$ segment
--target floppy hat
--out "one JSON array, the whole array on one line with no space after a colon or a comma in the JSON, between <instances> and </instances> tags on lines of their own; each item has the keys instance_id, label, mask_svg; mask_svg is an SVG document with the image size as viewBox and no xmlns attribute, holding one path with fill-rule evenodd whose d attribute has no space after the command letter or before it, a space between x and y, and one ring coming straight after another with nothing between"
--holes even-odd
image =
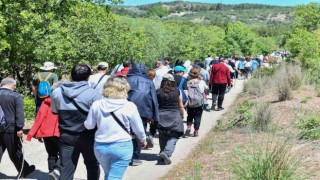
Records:
<instances>
[{"instance_id":1,"label":"floppy hat","mask_svg":"<svg viewBox=\"0 0 320 180\"><path fill-rule=\"evenodd\" d=\"M174 68L174 72L187 72L187 70L182 66L175 66Z\"/></svg>"},{"instance_id":2,"label":"floppy hat","mask_svg":"<svg viewBox=\"0 0 320 180\"><path fill-rule=\"evenodd\" d=\"M101 62L98 64L98 68L99 66L102 67L108 67L108 63L106 62Z\"/></svg>"},{"instance_id":3,"label":"floppy hat","mask_svg":"<svg viewBox=\"0 0 320 180\"><path fill-rule=\"evenodd\" d=\"M56 69L58 68L54 66L54 63L50 62L45 62L43 67L40 67L41 70L51 70Z\"/></svg>"},{"instance_id":4,"label":"floppy hat","mask_svg":"<svg viewBox=\"0 0 320 180\"><path fill-rule=\"evenodd\" d=\"M173 75L169 73L168 73L163 76L163 80L174 81L175 81Z\"/></svg>"}]
</instances>

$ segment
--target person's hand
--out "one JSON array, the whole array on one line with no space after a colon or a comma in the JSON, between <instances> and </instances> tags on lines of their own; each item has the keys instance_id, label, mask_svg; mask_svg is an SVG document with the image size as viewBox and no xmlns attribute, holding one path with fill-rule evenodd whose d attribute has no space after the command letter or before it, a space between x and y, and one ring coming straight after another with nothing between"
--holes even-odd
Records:
<instances>
[{"instance_id":1,"label":"person's hand","mask_svg":"<svg viewBox=\"0 0 320 180\"><path fill-rule=\"evenodd\" d=\"M153 124L154 122L154 120L152 119L148 119L148 121L146 121L150 124Z\"/></svg>"},{"instance_id":2,"label":"person's hand","mask_svg":"<svg viewBox=\"0 0 320 180\"><path fill-rule=\"evenodd\" d=\"M17 131L17 135L20 139L23 135L23 131L21 130L19 131Z\"/></svg>"},{"instance_id":3,"label":"person's hand","mask_svg":"<svg viewBox=\"0 0 320 180\"><path fill-rule=\"evenodd\" d=\"M145 139L142 143L141 141L141 148L144 148L142 149L147 148L147 143Z\"/></svg>"},{"instance_id":4,"label":"person's hand","mask_svg":"<svg viewBox=\"0 0 320 180\"><path fill-rule=\"evenodd\" d=\"M37 138L40 143L43 143L43 138Z\"/></svg>"}]
</instances>

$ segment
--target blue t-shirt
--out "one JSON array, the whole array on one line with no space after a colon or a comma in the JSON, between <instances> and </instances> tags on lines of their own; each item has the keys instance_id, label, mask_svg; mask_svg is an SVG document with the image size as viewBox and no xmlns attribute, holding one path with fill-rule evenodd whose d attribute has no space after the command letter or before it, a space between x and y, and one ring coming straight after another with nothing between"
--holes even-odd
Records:
<instances>
[{"instance_id":1,"label":"blue t-shirt","mask_svg":"<svg viewBox=\"0 0 320 180\"><path fill-rule=\"evenodd\" d=\"M238 69L244 69L245 68L245 64L243 60L240 60L238 67Z\"/></svg>"},{"instance_id":2,"label":"blue t-shirt","mask_svg":"<svg viewBox=\"0 0 320 180\"><path fill-rule=\"evenodd\" d=\"M255 60L252 60L252 71L255 71L258 67L259 63Z\"/></svg>"}]
</instances>

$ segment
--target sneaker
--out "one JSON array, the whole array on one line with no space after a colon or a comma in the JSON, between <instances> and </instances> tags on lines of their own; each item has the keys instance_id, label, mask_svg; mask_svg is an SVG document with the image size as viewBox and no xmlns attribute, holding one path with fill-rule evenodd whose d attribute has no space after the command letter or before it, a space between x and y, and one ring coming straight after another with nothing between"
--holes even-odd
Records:
<instances>
[{"instance_id":1,"label":"sneaker","mask_svg":"<svg viewBox=\"0 0 320 180\"><path fill-rule=\"evenodd\" d=\"M60 178L59 179L60 175L60 174L59 170L55 169L53 170L50 172L49 172L48 176L49 174L49 179L52 180L59 180Z\"/></svg>"},{"instance_id":2,"label":"sneaker","mask_svg":"<svg viewBox=\"0 0 320 180\"><path fill-rule=\"evenodd\" d=\"M212 105L210 109L211 110L215 110L215 105Z\"/></svg>"},{"instance_id":3,"label":"sneaker","mask_svg":"<svg viewBox=\"0 0 320 180\"><path fill-rule=\"evenodd\" d=\"M170 163L171 165L171 159L170 158L165 152L161 152L160 155L160 157L164 160L165 164L169 165Z\"/></svg>"},{"instance_id":4,"label":"sneaker","mask_svg":"<svg viewBox=\"0 0 320 180\"><path fill-rule=\"evenodd\" d=\"M35 171L35 167L36 166L32 165L30 166L29 167L29 168L24 170L21 174L20 178L25 178L31 174Z\"/></svg>"},{"instance_id":5,"label":"sneaker","mask_svg":"<svg viewBox=\"0 0 320 180\"><path fill-rule=\"evenodd\" d=\"M142 165L142 161L138 159L132 159L130 163L128 164L131 166L137 166Z\"/></svg>"},{"instance_id":6,"label":"sneaker","mask_svg":"<svg viewBox=\"0 0 320 180\"><path fill-rule=\"evenodd\" d=\"M194 131L194 137L198 137L199 135L198 131Z\"/></svg>"},{"instance_id":7,"label":"sneaker","mask_svg":"<svg viewBox=\"0 0 320 180\"><path fill-rule=\"evenodd\" d=\"M222 107L218 107L217 111L221 111L225 109Z\"/></svg>"},{"instance_id":8,"label":"sneaker","mask_svg":"<svg viewBox=\"0 0 320 180\"><path fill-rule=\"evenodd\" d=\"M185 134L185 136L190 136L191 128L192 127L187 127Z\"/></svg>"},{"instance_id":9,"label":"sneaker","mask_svg":"<svg viewBox=\"0 0 320 180\"><path fill-rule=\"evenodd\" d=\"M147 136L146 140L147 142L147 147L149 148L153 148L154 146L153 137L151 136Z\"/></svg>"}]
</instances>

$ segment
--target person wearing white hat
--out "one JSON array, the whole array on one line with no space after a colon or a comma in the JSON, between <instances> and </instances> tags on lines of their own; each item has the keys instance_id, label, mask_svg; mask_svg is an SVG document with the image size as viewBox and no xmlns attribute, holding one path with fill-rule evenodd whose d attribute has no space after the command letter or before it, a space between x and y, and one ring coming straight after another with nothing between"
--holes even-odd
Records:
<instances>
[{"instance_id":1,"label":"person wearing white hat","mask_svg":"<svg viewBox=\"0 0 320 180\"><path fill-rule=\"evenodd\" d=\"M97 67L98 73L95 74L90 76L88 81L90 86L94 89L97 89L102 95L103 93L103 87L105 83L109 77L107 74L108 70L108 66L109 67L107 62L100 62Z\"/></svg>"},{"instance_id":2,"label":"person wearing white hat","mask_svg":"<svg viewBox=\"0 0 320 180\"><path fill-rule=\"evenodd\" d=\"M38 93L38 87L41 81L47 81L51 87L54 83L58 83L58 75L55 73L53 72L58 68L54 66L54 63L50 62L45 62L43 66L44 67L40 67L40 72L36 73L33 78L32 86L33 94L36 100L35 99L36 107L36 115L41 105L41 104L46 97L40 97Z\"/></svg>"}]
</instances>

